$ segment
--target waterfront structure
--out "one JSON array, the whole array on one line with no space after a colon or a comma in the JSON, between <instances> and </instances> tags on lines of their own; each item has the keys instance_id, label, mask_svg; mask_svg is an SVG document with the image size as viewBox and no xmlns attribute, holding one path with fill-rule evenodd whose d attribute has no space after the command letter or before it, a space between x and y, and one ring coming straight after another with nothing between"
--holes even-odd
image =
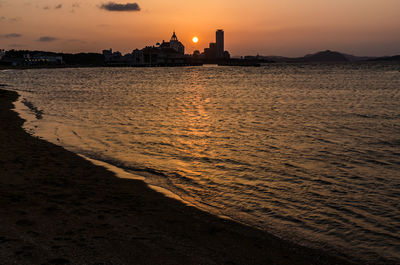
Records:
<instances>
[{"instance_id":1,"label":"waterfront structure","mask_svg":"<svg viewBox=\"0 0 400 265\"><path fill-rule=\"evenodd\" d=\"M47 64L56 65L60 65L64 63L63 61L63 57L61 56L56 56L48 55L40 53L33 54L35 55L26 54L23 56L25 60L26 64L31 65L49 65Z\"/></svg>"},{"instance_id":2,"label":"waterfront structure","mask_svg":"<svg viewBox=\"0 0 400 265\"><path fill-rule=\"evenodd\" d=\"M204 49L204 57L207 59L213 59L217 58L216 45L216 43L209 43L209 47Z\"/></svg>"},{"instance_id":3,"label":"waterfront structure","mask_svg":"<svg viewBox=\"0 0 400 265\"><path fill-rule=\"evenodd\" d=\"M209 43L209 47L204 49L203 57L207 60L210 61L229 59L231 57L230 56L229 52L224 50L224 32L221 28L216 31L216 42L214 43Z\"/></svg>"},{"instance_id":4,"label":"waterfront structure","mask_svg":"<svg viewBox=\"0 0 400 265\"><path fill-rule=\"evenodd\" d=\"M219 28L216 32L216 57L219 58L224 58L224 31L220 29Z\"/></svg>"},{"instance_id":5,"label":"waterfront structure","mask_svg":"<svg viewBox=\"0 0 400 265\"><path fill-rule=\"evenodd\" d=\"M2 60L2 59L5 55L5 50L4 49L0 49L0 60Z\"/></svg>"},{"instance_id":6,"label":"waterfront structure","mask_svg":"<svg viewBox=\"0 0 400 265\"><path fill-rule=\"evenodd\" d=\"M122 54L121 53L117 51L118 52L113 52L111 48L108 50L103 50L102 53L106 62L112 62L116 61L117 62L121 60L122 56Z\"/></svg>"},{"instance_id":7,"label":"waterfront structure","mask_svg":"<svg viewBox=\"0 0 400 265\"><path fill-rule=\"evenodd\" d=\"M185 47L179 40L174 30L169 42L163 41L152 46L147 46L141 49L134 49L130 54L123 55L119 52L113 52L112 49L107 50L103 50L103 53L105 65L112 66L172 66L195 65L200 65L203 63L223 63L230 58L229 52L224 50L224 32L222 29L218 29L215 34L216 38L215 42L209 44L209 47L204 49L204 51L201 55L199 51L195 51L193 55L184 55Z\"/></svg>"},{"instance_id":8,"label":"waterfront structure","mask_svg":"<svg viewBox=\"0 0 400 265\"><path fill-rule=\"evenodd\" d=\"M174 30L172 37L171 36L170 42L164 42L164 40L160 46L160 48L169 48L173 49L180 54L184 54L184 49L185 49L183 44L179 41L176 35L175 31Z\"/></svg>"},{"instance_id":9,"label":"waterfront structure","mask_svg":"<svg viewBox=\"0 0 400 265\"><path fill-rule=\"evenodd\" d=\"M44 52L35 53L31 52L32 53L27 53L21 54L25 51L21 51L19 56L17 55L7 55L5 52L3 56L0 50L1 60L1 65L4 65L16 67L25 67L48 66L55 66L64 64L63 57L60 55L51 54Z\"/></svg>"},{"instance_id":10,"label":"waterfront structure","mask_svg":"<svg viewBox=\"0 0 400 265\"><path fill-rule=\"evenodd\" d=\"M174 30L169 42L162 41L162 44L158 43L154 46L147 46L141 50L137 49L133 50L130 54L123 55L119 52L112 52L112 49L107 50L103 50L104 59L106 64L110 66L172 66L187 65L188 63L185 57L184 52L185 47L178 39Z\"/></svg>"}]
</instances>

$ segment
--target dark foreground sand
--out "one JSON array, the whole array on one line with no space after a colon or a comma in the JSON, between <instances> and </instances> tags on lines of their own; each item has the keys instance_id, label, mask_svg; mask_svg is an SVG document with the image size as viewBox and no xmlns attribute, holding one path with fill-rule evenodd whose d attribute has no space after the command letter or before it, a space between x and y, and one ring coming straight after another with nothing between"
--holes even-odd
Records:
<instances>
[{"instance_id":1,"label":"dark foreground sand","mask_svg":"<svg viewBox=\"0 0 400 265\"><path fill-rule=\"evenodd\" d=\"M164 196L148 188L143 182L118 178L113 174L60 147L31 136L21 129L23 122L12 109L12 103L19 96L14 92L0 90L0 264L196 264L350 264L344 261L327 255L321 252L297 246L255 229L234 222L221 219Z\"/></svg>"}]
</instances>

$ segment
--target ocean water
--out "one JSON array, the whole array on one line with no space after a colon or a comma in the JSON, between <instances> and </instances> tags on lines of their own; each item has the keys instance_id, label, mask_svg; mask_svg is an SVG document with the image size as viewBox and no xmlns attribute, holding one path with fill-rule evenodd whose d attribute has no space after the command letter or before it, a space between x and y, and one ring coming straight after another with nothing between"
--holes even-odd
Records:
<instances>
[{"instance_id":1,"label":"ocean water","mask_svg":"<svg viewBox=\"0 0 400 265\"><path fill-rule=\"evenodd\" d=\"M219 67L215 66L175 68L105 68L14 70L0 71L0 81L21 94L22 111L34 114L24 127L32 133L75 152L113 165L142 176L149 184L166 188L187 201L209 212L227 216L239 221L265 230L285 239L316 248L368 264L400 264L400 64L383 63L359 64L273 64L262 67Z\"/></svg>"}]
</instances>

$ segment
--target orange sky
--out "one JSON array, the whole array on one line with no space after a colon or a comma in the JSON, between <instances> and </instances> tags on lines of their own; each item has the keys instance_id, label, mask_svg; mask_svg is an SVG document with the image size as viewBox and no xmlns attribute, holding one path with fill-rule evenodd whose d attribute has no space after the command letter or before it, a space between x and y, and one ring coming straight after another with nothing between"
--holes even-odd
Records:
<instances>
[{"instance_id":1,"label":"orange sky","mask_svg":"<svg viewBox=\"0 0 400 265\"><path fill-rule=\"evenodd\" d=\"M125 53L163 40L169 40L174 28L179 39L185 45L187 54L196 49L203 50L215 37L215 30L221 28L225 30L225 48L233 55L261 54L268 55L300 56L309 53L329 49L359 55L389 55L400 54L400 0L209 0L196 1L184 0L144 0L112 1L120 4L137 3L141 11L108 11L99 7L109 1L93 0L0 0L0 49L34 49L69 52L99 52L103 49L112 48ZM195 34L201 40L195 45L190 41Z\"/></svg>"}]
</instances>

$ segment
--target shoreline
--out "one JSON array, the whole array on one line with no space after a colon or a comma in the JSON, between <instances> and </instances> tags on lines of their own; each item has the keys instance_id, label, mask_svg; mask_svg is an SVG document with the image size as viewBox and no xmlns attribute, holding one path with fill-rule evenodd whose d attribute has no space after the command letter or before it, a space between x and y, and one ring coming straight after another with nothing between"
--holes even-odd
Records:
<instances>
[{"instance_id":1,"label":"shoreline","mask_svg":"<svg viewBox=\"0 0 400 265\"><path fill-rule=\"evenodd\" d=\"M18 93L19 97L14 103L13 111L15 111L18 115L21 118L25 121L22 127L25 131L29 133L33 136L54 144L74 153L95 165L102 167L110 171L115 174L118 178L138 180L145 182L148 187L153 190L163 194L165 196L180 201L188 206L192 206L206 212L210 212L206 209L194 204L188 200L186 200L178 194L167 188L160 186L154 185L146 181L146 176L127 171L126 169L116 166L108 162L89 157L83 154L75 152L58 144L40 136L36 136L32 131L32 129L25 127L25 124L41 118L41 117L38 118L38 109L32 109L32 107L27 105L24 101L25 100L19 91L14 91ZM224 219L229 219L234 220L230 217L220 214L212 213L212 214ZM40 110L39 115L41 115ZM237 220L234 221L238 222Z\"/></svg>"},{"instance_id":2,"label":"shoreline","mask_svg":"<svg viewBox=\"0 0 400 265\"><path fill-rule=\"evenodd\" d=\"M144 176L138 175L128 172L123 169L103 161L90 158L84 155L80 154L77 154L95 165L100 166L112 172L119 178L126 179L137 180L145 182L149 188L162 194L167 197L177 200L181 202L187 206L190 206L198 208L193 204L188 201L187 201L182 198L177 194L174 193L174 192L160 186L152 185L146 182Z\"/></svg>"},{"instance_id":3,"label":"shoreline","mask_svg":"<svg viewBox=\"0 0 400 265\"><path fill-rule=\"evenodd\" d=\"M150 189L142 180L118 178L115 174L103 167L95 165L82 157L63 148L30 135L22 129L23 121L12 109L14 101L18 100L18 93L0 89L0 190L0 255L2 264L327 264L354 264L343 259L331 256L322 251L303 247L276 237L263 231L215 216Z\"/></svg>"}]
</instances>

